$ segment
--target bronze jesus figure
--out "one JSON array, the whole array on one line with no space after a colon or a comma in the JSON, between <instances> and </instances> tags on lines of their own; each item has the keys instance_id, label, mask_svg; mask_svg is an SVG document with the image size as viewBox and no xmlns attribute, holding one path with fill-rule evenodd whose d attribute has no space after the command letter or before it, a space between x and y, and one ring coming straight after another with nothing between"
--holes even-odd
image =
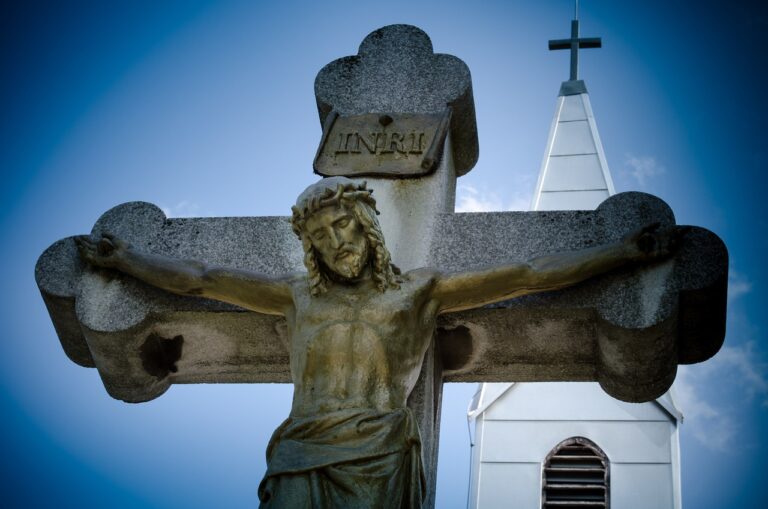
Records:
<instances>
[{"instance_id":1,"label":"bronze jesus figure","mask_svg":"<svg viewBox=\"0 0 768 509\"><path fill-rule=\"evenodd\" d=\"M651 261L668 256L674 235L648 227L629 235L620 242L462 273L444 273L428 267L402 273L392 264L378 221L371 189L343 177L331 177L312 185L298 197L291 223L304 248L307 272L274 278L244 270L210 267L198 261L182 260L138 251L108 233L96 242L85 236L76 238L81 257L92 265L119 270L154 286L182 295L195 295L231 303L256 312L284 316L288 322L290 364L294 393L290 416L274 433L267 449L268 469L258 491L262 508L420 508L425 492L419 431L406 401L416 382L439 314L474 308L523 295L566 287L626 264Z\"/></svg>"}]
</instances>

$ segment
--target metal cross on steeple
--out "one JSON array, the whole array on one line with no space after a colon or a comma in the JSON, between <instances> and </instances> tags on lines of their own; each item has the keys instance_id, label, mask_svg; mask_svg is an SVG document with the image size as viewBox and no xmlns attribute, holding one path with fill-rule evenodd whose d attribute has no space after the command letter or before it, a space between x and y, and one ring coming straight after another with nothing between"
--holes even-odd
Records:
<instances>
[{"instance_id":1,"label":"metal cross on steeple","mask_svg":"<svg viewBox=\"0 0 768 509\"><path fill-rule=\"evenodd\" d=\"M567 39L549 40L549 50L571 49L570 79L572 81L578 80L578 50L581 48L601 48L601 38L579 38L578 2L577 1L575 16L571 23L571 38Z\"/></svg>"}]
</instances>

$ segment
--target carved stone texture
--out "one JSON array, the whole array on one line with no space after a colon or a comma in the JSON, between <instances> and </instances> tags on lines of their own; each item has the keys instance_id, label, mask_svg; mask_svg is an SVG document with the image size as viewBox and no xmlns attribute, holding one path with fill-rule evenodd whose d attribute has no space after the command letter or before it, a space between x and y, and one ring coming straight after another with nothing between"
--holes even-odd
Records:
<instances>
[{"instance_id":1,"label":"carved stone texture","mask_svg":"<svg viewBox=\"0 0 768 509\"><path fill-rule=\"evenodd\" d=\"M321 124L325 125L326 117L333 111L343 116L377 113L384 114L393 113L443 114L447 107L451 109L450 133L456 172L460 176L471 170L478 158L478 141L470 72L465 63L453 55L435 54L429 36L418 28L410 25L390 25L372 32L362 41L357 55L340 58L326 65L318 74L315 81L315 92Z\"/></svg>"},{"instance_id":2,"label":"carved stone texture","mask_svg":"<svg viewBox=\"0 0 768 509\"><path fill-rule=\"evenodd\" d=\"M171 383L207 380L225 382L290 382L287 351L279 338L285 322L275 317L248 312L235 306L196 297L181 297L144 284L118 272L87 268L79 258L72 237L56 242L42 254L36 266L36 278L65 351L74 362L84 366L98 368L108 392L115 398L131 402L147 401L161 395ZM167 219L159 207L143 202L132 202L115 207L104 214L94 226L93 233L111 232L143 251L196 259L212 264L246 268L266 274L281 274L303 271L301 246L291 229L289 217ZM182 355L175 363L177 370L160 379L143 366L141 352L150 337L160 340L183 337Z\"/></svg>"},{"instance_id":3,"label":"carved stone texture","mask_svg":"<svg viewBox=\"0 0 768 509\"><path fill-rule=\"evenodd\" d=\"M640 402L657 398L670 387L675 378L677 365L701 362L713 356L723 344L725 328L728 252L718 236L701 227L680 228L679 248L674 257L653 265L618 270L562 290L521 297L480 309L442 316L441 327L442 345L445 380L459 382L598 381L606 392L623 401ZM471 213L440 217L435 236L439 243L432 247L430 265L460 271L472 267L495 264L506 258L525 260L542 253L575 250L615 241L639 225L658 221L662 226L675 224L673 213L662 200L643 193L620 193L603 202L595 211L562 211L506 213ZM462 344L461 353L454 345Z\"/></svg>"},{"instance_id":4,"label":"carved stone texture","mask_svg":"<svg viewBox=\"0 0 768 509\"><path fill-rule=\"evenodd\" d=\"M477 310L443 315L440 320L438 342L447 381L598 381L609 394L627 401L648 401L660 395L673 383L677 364L703 361L718 351L724 337L728 253L718 237L703 228L686 228L681 235L680 247L675 257L646 269L622 269L564 290L520 298ZM35 276L65 351L78 364L97 367L108 392L116 398L132 402L146 401L161 395L172 383L223 382L290 382L287 350L283 346L284 320L196 297L181 297L148 286L128 276L108 271L108 279L79 261L72 237L54 243L39 259ZM616 240L650 221L672 226L675 217L663 201L641 193L623 193L610 198L595 211L479 213L441 215L430 264L447 272L520 260L555 251L578 249ZM137 249L277 275L301 269L301 247L292 234L287 217L166 219L158 208L148 203L127 203L105 213L94 226L93 233L110 232L131 242Z\"/></svg>"},{"instance_id":5,"label":"carved stone texture","mask_svg":"<svg viewBox=\"0 0 768 509\"><path fill-rule=\"evenodd\" d=\"M370 114L340 117L334 115L326 124L321 142L313 166L316 173L325 176L340 176L354 177L361 176L420 177L436 170L443 151L451 114L447 111L442 115L410 114Z\"/></svg>"}]
</instances>

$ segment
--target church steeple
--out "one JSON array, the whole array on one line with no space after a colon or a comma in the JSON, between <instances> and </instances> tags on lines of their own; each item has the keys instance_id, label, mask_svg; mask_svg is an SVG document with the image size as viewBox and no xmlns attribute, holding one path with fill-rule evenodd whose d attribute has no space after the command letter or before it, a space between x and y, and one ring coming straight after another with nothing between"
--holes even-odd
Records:
<instances>
[{"instance_id":1,"label":"church steeple","mask_svg":"<svg viewBox=\"0 0 768 509\"><path fill-rule=\"evenodd\" d=\"M579 38L578 4L575 18L571 23L571 39L549 40L549 50L567 49L571 50L570 79L562 83L555 113L548 139L538 181L530 210L563 210L594 209L605 199L615 193L612 180L598 132L584 80L578 80L578 53L580 48L601 48L601 38Z\"/></svg>"},{"instance_id":2,"label":"church steeple","mask_svg":"<svg viewBox=\"0 0 768 509\"><path fill-rule=\"evenodd\" d=\"M617 481L612 485L591 485L610 493L611 506L632 504L641 490L650 489L662 498L649 502L650 506L666 509L681 508L678 423L683 420L669 392L652 402L631 405L611 398L595 383L567 383L561 382L519 383L482 383L469 405L467 416L471 431L472 458L469 505L473 509L495 504L504 505L512 495L520 507L542 507L543 489L559 490L560 502L568 503L564 497L577 494L571 501L585 500L584 482L571 491L548 474L561 468L546 468L556 456L554 446L559 443L577 443L586 436L596 444L608 445L625 459L635 455L638 460L627 461L605 478ZM571 49L570 79L562 84L530 210L592 210L615 192L584 81L578 79L578 49L602 47L600 38L579 38L578 3L577 11L571 24L571 39L549 41L550 49ZM642 458L651 449L640 442L660 428L667 430L652 446L663 455L652 463ZM641 470L646 477L653 470L652 485L637 483ZM542 440L543 445L536 449L534 437ZM517 443L509 437L528 436ZM539 475L542 483L530 482ZM573 476L575 470L566 470L567 475Z\"/></svg>"},{"instance_id":3,"label":"church steeple","mask_svg":"<svg viewBox=\"0 0 768 509\"><path fill-rule=\"evenodd\" d=\"M578 79L579 48L600 48L602 44L601 38L597 37L587 38L579 38L579 32L578 5L578 0L576 2L574 19L571 22L571 37L568 39L558 39L549 41L549 49L552 50L570 49L570 80L562 83L560 95L574 95L580 93L586 93L586 88L583 81Z\"/></svg>"}]
</instances>

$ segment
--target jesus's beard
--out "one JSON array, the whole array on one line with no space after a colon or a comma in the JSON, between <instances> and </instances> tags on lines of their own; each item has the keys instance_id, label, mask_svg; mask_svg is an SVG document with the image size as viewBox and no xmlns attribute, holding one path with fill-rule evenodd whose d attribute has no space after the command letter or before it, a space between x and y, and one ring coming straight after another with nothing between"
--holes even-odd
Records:
<instances>
[{"instance_id":1,"label":"jesus's beard","mask_svg":"<svg viewBox=\"0 0 768 509\"><path fill-rule=\"evenodd\" d=\"M360 275L361 269L361 258L359 255L350 253L342 260L336 260L335 268L340 275L348 279L353 279Z\"/></svg>"},{"instance_id":2,"label":"jesus's beard","mask_svg":"<svg viewBox=\"0 0 768 509\"><path fill-rule=\"evenodd\" d=\"M341 279L348 280L354 280L360 277L368 257L368 253L367 246L357 246L350 244L341 247L329 269L331 273Z\"/></svg>"}]
</instances>

